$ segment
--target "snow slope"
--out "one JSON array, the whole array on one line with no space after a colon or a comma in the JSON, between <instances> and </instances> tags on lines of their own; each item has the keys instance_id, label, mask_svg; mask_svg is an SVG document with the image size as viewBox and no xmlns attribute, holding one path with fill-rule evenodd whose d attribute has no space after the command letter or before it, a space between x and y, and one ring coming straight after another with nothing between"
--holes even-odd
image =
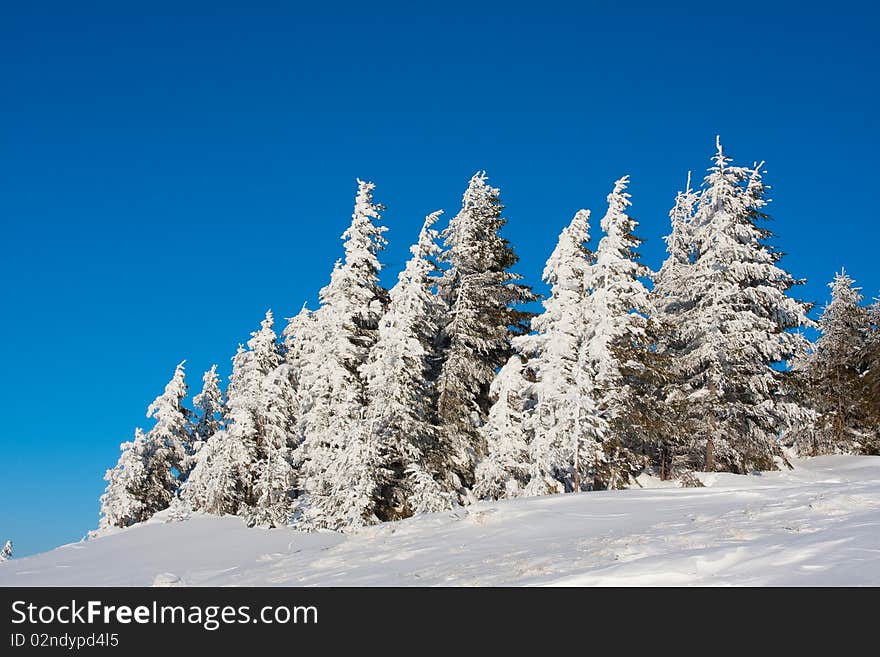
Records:
<instances>
[{"instance_id":1,"label":"snow slope","mask_svg":"<svg viewBox=\"0 0 880 657\"><path fill-rule=\"evenodd\" d=\"M153 521L97 539L63 546L50 552L0 564L0 586L109 585L441 585L880 585L880 457L836 456L794 461L795 470L748 476L704 473L705 489L659 488L657 480L644 480L645 488L481 503L468 508L367 528L353 535L246 529L237 518L198 516L184 522Z\"/></svg>"}]
</instances>

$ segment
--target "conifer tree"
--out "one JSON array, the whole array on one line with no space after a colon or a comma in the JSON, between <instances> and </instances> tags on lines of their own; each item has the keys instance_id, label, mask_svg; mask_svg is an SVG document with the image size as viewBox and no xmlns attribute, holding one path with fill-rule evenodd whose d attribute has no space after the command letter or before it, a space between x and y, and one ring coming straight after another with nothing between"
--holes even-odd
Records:
<instances>
[{"instance_id":1,"label":"conifer tree","mask_svg":"<svg viewBox=\"0 0 880 657\"><path fill-rule=\"evenodd\" d=\"M515 406L525 409L524 421L513 424L519 432L509 435L506 419L511 395L499 396L496 404L502 404L501 412L491 411L486 435L496 434L489 442L489 464L482 469L483 476L493 474L480 488L496 495L502 492L497 482L504 480L500 473L492 473L500 468L511 467L504 490L506 496L517 494L536 495L562 492L573 487L575 457L581 440L578 395L584 392L578 357L586 328L585 308L588 299L593 255L586 245L589 240L589 210L580 210L563 230L543 272L543 280L551 286L550 296L543 302L544 312L531 319L532 334L515 338L514 342L528 360L527 366L515 368L508 376L534 380L528 387L518 381L505 384L505 388L518 390ZM523 479L517 455L523 444L527 445L527 474ZM502 418L502 426L496 426L497 418Z\"/></svg>"},{"instance_id":2,"label":"conifer tree","mask_svg":"<svg viewBox=\"0 0 880 657\"><path fill-rule=\"evenodd\" d=\"M215 364L203 374L203 386L201 392L193 397L193 404L196 410L196 417L192 432L193 442L193 451L195 455L208 441L212 437L224 427L224 401Z\"/></svg>"},{"instance_id":3,"label":"conifer tree","mask_svg":"<svg viewBox=\"0 0 880 657\"><path fill-rule=\"evenodd\" d=\"M868 307L868 327L865 347L862 351L862 359L864 371L862 376L867 427L862 447L862 454L880 455L880 300L876 300Z\"/></svg>"},{"instance_id":4,"label":"conifer tree","mask_svg":"<svg viewBox=\"0 0 880 657\"><path fill-rule=\"evenodd\" d=\"M295 446L294 428L296 408L286 366L281 361L272 312L268 310L259 330L253 333L246 350L242 345L233 359L233 369L227 394L226 409L227 427L213 436L199 453L198 463L184 490L184 496L194 509L215 514L240 514L251 524L266 526L279 526L287 523L292 513L292 492L295 480L291 451Z\"/></svg>"},{"instance_id":5,"label":"conifer tree","mask_svg":"<svg viewBox=\"0 0 880 657\"><path fill-rule=\"evenodd\" d=\"M693 219L699 200L699 194L691 188L691 173L688 172L685 189L677 193L674 205L669 213L671 232L665 239L667 256L654 278L654 285L651 292L652 320L646 327L646 341L638 359L628 362L626 369L627 384L633 389L629 431L636 430L640 434L643 452L658 465L661 478L667 479L691 467L683 457L691 432L687 399L690 392L685 381L676 376L675 360L685 344L681 332L684 327L683 315L691 306L684 281L693 263L695 252ZM679 467L679 461L685 461L684 467Z\"/></svg>"},{"instance_id":6,"label":"conifer tree","mask_svg":"<svg viewBox=\"0 0 880 657\"><path fill-rule=\"evenodd\" d=\"M99 531L111 527L125 527L147 520L157 512L168 508L173 498L177 483L170 468L171 454L169 447L156 436L145 434L138 427L133 441L122 443L120 457L115 467L106 471L105 478L108 484L100 500L102 510Z\"/></svg>"},{"instance_id":7,"label":"conifer tree","mask_svg":"<svg viewBox=\"0 0 880 657\"><path fill-rule=\"evenodd\" d=\"M409 249L412 255L389 294L390 303L378 326L378 340L360 371L367 386L368 407L365 421L372 436L380 463L368 476L374 480L372 505L379 520L394 520L418 512L443 510L451 506L451 497L443 492L432 474L437 448L437 429L433 422L433 390L430 384L434 342L437 331L438 301L432 291L436 267L433 260L440 251L436 243L437 233L432 227L442 213L438 211L426 217L417 242ZM347 448L356 446L351 440Z\"/></svg>"},{"instance_id":8,"label":"conifer tree","mask_svg":"<svg viewBox=\"0 0 880 657\"><path fill-rule=\"evenodd\" d=\"M363 425L366 414L366 385L359 371L378 337L378 325L387 301L387 293L380 285L378 277L381 266L377 256L385 245L385 227L378 225L383 207L373 202L374 184L358 180L358 190L351 225L343 234L345 258L336 263L329 285L320 291L321 306L315 313L310 327L304 316L301 321L317 335L320 342L304 354L298 368L303 405L300 426L303 442L299 452L300 472L297 526L309 529L324 528L336 529L375 521L372 509L364 509L361 521L354 517L351 494L354 488L368 485L359 480L362 463L354 463L355 452L373 452L373 438L354 446L343 459L348 442L365 435ZM374 492L359 491L359 500L373 498ZM344 469L350 464L353 470Z\"/></svg>"},{"instance_id":9,"label":"conifer tree","mask_svg":"<svg viewBox=\"0 0 880 657\"><path fill-rule=\"evenodd\" d=\"M491 394L494 401L487 422L481 429L487 444L487 455L478 463L475 474L474 495L479 498L497 499L521 496L528 484L531 470L529 440L527 421L529 410L529 382L525 370L524 359L518 354L514 354L496 376L491 387Z\"/></svg>"},{"instance_id":10,"label":"conifer tree","mask_svg":"<svg viewBox=\"0 0 880 657\"><path fill-rule=\"evenodd\" d=\"M248 523L269 527L280 527L288 524L293 514L293 494L296 483L293 453L298 443L294 433L298 406L292 385L288 364L278 363L267 372L261 382L260 433L258 444L259 460L255 470L254 504L248 515Z\"/></svg>"},{"instance_id":11,"label":"conifer tree","mask_svg":"<svg viewBox=\"0 0 880 657\"><path fill-rule=\"evenodd\" d=\"M853 279L842 270L829 285L831 289L831 301L825 307L818 321L820 335L812 349L797 369L802 374L807 407L813 412L809 415L810 422L801 424L796 432L796 448L800 454L811 456L836 453L860 453L867 444L872 443L872 428L868 410L869 406L864 374L866 370L864 356L870 332L868 309L860 305L863 298Z\"/></svg>"},{"instance_id":12,"label":"conifer tree","mask_svg":"<svg viewBox=\"0 0 880 657\"><path fill-rule=\"evenodd\" d=\"M190 429L191 412L182 405L189 391L185 381L184 362L177 365L172 378L161 395L154 400L147 409L147 417L155 419L156 423L148 434L149 441L166 446L169 458L168 467L176 471L178 480L185 481L192 466L193 438ZM173 486L171 493L175 492L177 486Z\"/></svg>"},{"instance_id":13,"label":"conifer tree","mask_svg":"<svg viewBox=\"0 0 880 657\"><path fill-rule=\"evenodd\" d=\"M637 223L628 213L630 195L626 191L630 177L625 176L617 180L608 198L608 209L600 224L605 234L598 245L590 277L591 293L588 298L586 334L581 344L581 370L590 388L581 396L588 398L593 414L587 427L589 437L599 448L585 455L592 488L616 488L624 485L638 464L629 447L620 438L620 432L613 431L613 424L621 420L625 423L633 403L632 391L625 384L622 368L627 361L639 359L645 344L645 329L651 310L648 291L639 278L650 276L650 271L638 261L637 247L642 241L633 234Z\"/></svg>"},{"instance_id":14,"label":"conifer tree","mask_svg":"<svg viewBox=\"0 0 880 657\"><path fill-rule=\"evenodd\" d=\"M789 289L800 282L777 265L782 256L767 243L772 234L759 225L764 218L765 188L761 178L761 165L748 168L731 165L718 140L714 163L706 177L691 227L695 250L692 264L678 277L685 300L677 321L678 339L675 356L677 375L686 386L687 401L697 421L688 458L693 467L739 471L776 468L774 458L782 456L778 437L789 421L779 400L782 375L775 367L803 349L804 337L788 329L812 325L807 315L809 306L786 295Z\"/></svg>"},{"instance_id":15,"label":"conifer tree","mask_svg":"<svg viewBox=\"0 0 880 657\"><path fill-rule=\"evenodd\" d=\"M485 454L485 445L478 429L486 420L491 403L490 386L497 369L505 364L513 352L511 339L526 332L530 313L517 309L517 305L535 299L528 286L516 282L522 277L510 271L518 259L509 243L499 234L506 222L498 190L488 184L486 173L473 175L463 196L462 208L441 234L446 248L440 258L447 266L439 283L439 294L446 306L438 342L441 363L436 383L438 416L441 429L441 451L446 456L441 475L447 490L460 492L467 500L465 488L474 485L474 465Z\"/></svg>"}]
</instances>

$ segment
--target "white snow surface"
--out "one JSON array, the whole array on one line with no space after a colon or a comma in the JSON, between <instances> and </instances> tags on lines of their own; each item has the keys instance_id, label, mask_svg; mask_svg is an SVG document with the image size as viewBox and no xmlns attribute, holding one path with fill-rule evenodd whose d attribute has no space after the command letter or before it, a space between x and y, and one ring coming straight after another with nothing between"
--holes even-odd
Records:
<instances>
[{"instance_id":1,"label":"white snow surface","mask_svg":"<svg viewBox=\"0 0 880 657\"><path fill-rule=\"evenodd\" d=\"M247 529L238 518L197 515L186 521L166 522L162 513L151 521L98 538L63 546L49 552L0 564L0 586L325 586L672 585L748 585L753 586L880 585L880 457L833 456L794 461L794 470L742 476L715 473L699 475L707 487L686 489L643 477L643 488L475 503L470 507L369 527L347 535L330 532L303 533L289 529Z\"/></svg>"}]
</instances>

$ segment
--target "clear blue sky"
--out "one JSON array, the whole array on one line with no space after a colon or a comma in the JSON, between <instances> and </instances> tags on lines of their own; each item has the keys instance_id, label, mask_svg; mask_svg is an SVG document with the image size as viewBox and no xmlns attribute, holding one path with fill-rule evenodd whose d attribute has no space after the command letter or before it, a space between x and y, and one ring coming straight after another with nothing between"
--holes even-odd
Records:
<instances>
[{"instance_id":1,"label":"clear blue sky","mask_svg":"<svg viewBox=\"0 0 880 657\"><path fill-rule=\"evenodd\" d=\"M0 21L0 363L0 540L11 537L20 556L77 539L96 524L103 475L137 425L149 427L144 411L184 357L193 387L212 362L226 374L236 346L256 328L267 307L288 318L326 282L351 212L356 176L375 181L389 227L385 280L392 283L425 214L440 207L453 216L469 175L484 167L502 192L509 220L507 233L522 258L518 269L534 284L562 226L579 207L591 207L597 220L613 180L628 172L647 265L659 267L669 207L689 168L701 179L718 132L737 162L765 159L774 202L770 208L787 269L810 282L799 290L804 298L825 302L827 280L844 264L871 297L880 293L877 216L871 200L877 185L878 17L868 4L692 3L661 9L646 3L527 3L435 3L429 12L378 2L306 11L303 3L57 3L6 3Z\"/></svg>"}]
</instances>

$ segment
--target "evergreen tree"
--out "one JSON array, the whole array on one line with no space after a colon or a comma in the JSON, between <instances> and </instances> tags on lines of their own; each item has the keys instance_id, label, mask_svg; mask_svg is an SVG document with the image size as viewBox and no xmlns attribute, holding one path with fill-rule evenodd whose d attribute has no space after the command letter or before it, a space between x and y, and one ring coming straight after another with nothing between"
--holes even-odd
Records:
<instances>
[{"instance_id":1,"label":"evergreen tree","mask_svg":"<svg viewBox=\"0 0 880 657\"><path fill-rule=\"evenodd\" d=\"M812 324L806 315L809 306L786 295L787 291L799 282L777 265L782 256L767 243L772 234L758 225L765 217L762 210L766 203L759 164L752 168L732 166L718 141L714 163L705 179L697 210L691 223L695 251L692 264L678 276L685 303L677 316L676 375L686 386L686 397L696 420L691 447L684 456L693 467L743 472L754 468L775 469L774 457L781 456L778 436L790 420L779 400L782 373L774 366L783 363L803 348L804 337L788 330Z\"/></svg>"},{"instance_id":2,"label":"evergreen tree","mask_svg":"<svg viewBox=\"0 0 880 657\"><path fill-rule=\"evenodd\" d=\"M176 485L176 481L170 469L171 454L169 447L155 436L145 434L138 427L133 441L122 443L120 457L115 467L106 471L104 479L109 483L101 499L101 516L99 530L115 527L125 527L147 520L157 512L167 508L171 503Z\"/></svg>"},{"instance_id":3,"label":"evergreen tree","mask_svg":"<svg viewBox=\"0 0 880 657\"><path fill-rule=\"evenodd\" d=\"M684 282L695 257L693 217L700 197L691 187L691 175L689 171L685 189L677 193L674 205L669 213L671 232L665 239L667 256L655 277L651 297L653 320L646 327L646 341L638 359L628 361L626 368L627 385L632 389L632 405L627 433L638 432L644 455L658 465L661 478L666 479L689 469L693 464L682 458L689 442L691 417L687 401L690 391L686 382L676 375L675 360L686 343L680 332L685 327L682 315L692 307Z\"/></svg>"},{"instance_id":4,"label":"evergreen tree","mask_svg":"<svg viewBox=\"0 0 880 657\"><path fill-rule=\"evenodd\" d=\"M487 444L487 455L476 465L474 493L477 498L497 499L521 496L528 483L531 470L529 440L526 426L529 409L529 382L525 373L525 363L520 355L514 354L496 376L491 387L491 395L495 401L490 410L487 422L481 429Z\"/></svg>"},{"instance_id":5,"label":"evergreen tree","mask_svg":"<svg viewBox=\"0 0 880 657\"><path fill-rule=\"evenodd\" d=\"M294 486L294 474L291 451L295 446L294 428L296 407L286 365L282 364L271 310L267 312L259 330L253 333L246 350L242 345L233 359L233 369L227 394L226 410L227 427L219 432L200 450L197 464L185 488L184 496L194 509L216 514L240 514L251 524L278 526L286 524L292 512L291 492Z\"/></svg>"},{"instance_id":6,"label":"evergreen tree","mask_svg":"<svg viewBox=\"0 0 880 657\"><path fill-rule=\"evenodd\" d=\"M229 428L218 432L199 451L196 464L189 478L182 487L181 496L195 510L216 515L237 514L248 499L249 486L252 485L252 465L256 460L256 446L243 439L239 431Z\"/></svg>"},{"instance_id":7,"label":"evergreen tree","mask_svg":"<svg viewBox=\"0 0 880 657\"><path fill-rule=\"evenodd\" d=\"M586 245L589 240L589 210L579 210L562 232L543 272L543 280L551 286L550 296L543 302L544 312L531 320L532 334L516 338L515 342L528 359L528 366L522 371L525 378L533 378L535 382L521 393L526 397L517 403L528 409L525 421L518 425L523 433L507 438L514 445L528 444L528 476L522 481L517 471L509 473L524 486L507 486L508 493L540 495L574 489L575 457L581 453L580 410L583 406L584 382L579 369L579 354L586 330L586 310L591 282L593 255ZM512 461L503 452L516 453L517 449L503 448L501 463ZM509 405L508 399L499 398L499 403ZM495 440L494 445L505 445Z\"/></svg>"},{"instance_id":8,"label":"evergreen tree","mask_svg":"<svg viewBox=\"0 0 880 657\"><path fill-rule=\"evenodd\" d=\"M437 430L433 423L433 391L429 381L432 367L434 339L437 333L438 302L432 291L436 266L432 260L440 252L436 243L437 233L432 227L442 213L438 211L428 216L421 230L418 241L410 250L412 255L391 291L388 309L379 323L378 340L360 371L367 385L368 406L366 422L375 442L379 464L367 476L373 480L373 495L369 502L379 520L391 520L408 516L416 512L445 510L451 506L450 496L444 493L432 475L433 463L436 459ZM352 439L345 448L366 449Z\"/></svg>"},{"instance_id":9,"label":"evergreen tree","mask_svg":"<svg viewBox=\"0 0 880 657\"><path fill-rule=\"evenodd\" d=\"M254 506L248 515L248 523L273 528L287 525L293 514L293 493L296 483L293 453L297 444L295 433L297 402L291 381L288 364L279 363L267 372L261 383L261 402L259 422L261 433L258 445L259 461L255 471Z\"/></svg>"},{"instance_id":10,"label":"evergreen tree","mask_svg":"<svg viewBox=\"0 0 880 657\"><path fill-rule=\"evenodd\" d=\"M862 359L864 371L862 376L865 405L866 421L868 426L862 447L862 453L880 456L880 300L876 300L868 307L868 326L866 344L862 351Z\"/></svg>"},{"instance_id":11,"label":"evergreen tree","mask_svg":"<svg viewBox=\"0 0 880 657\"><path fill-rule=\"evenodd\" d=\"M590 277L591 293L588 298L586 334L581 344L581 374L589 381L588 388L582 396L588 398L593 417L581 429L598 448L585 454L586 466L593 479L588 484L594 488L618 488L624 485L638 464L629 447L620 439L620 431L613 431L615 422L626 424L633 403L632 392L625 384L622 368L625 362L639 359L645 346L645 329L651 310L648 291L639 279L650 275L650 271L637 261L637 247L642 241L633 234L637 223L627 212L631 196L625 191L630 177L625 176L615 182L613 190L608 196L608 210L600 223L605 234L599 243Z\"/></svg>"},{"instance_id":12,"label":"evergreen tree","mask_svg":"<svg viewBox=\"0 0 880 657\"><path fill-rule=\"evenodd\" d=\"M191 412L183 406L188 390L185 380L184 361L176 367L173 377L166 386L164 392L151 403L147 411L147 417L155 419L156 423L148 435L149 440L167 447L169 457L168 468L176 471L178 480L185 481L192 467L193 439L190 430ZM171 489L172 494L177 490L175 484Z\"/></svg>"},{"instance_id":13,"label":"evergreen tree","mask_svg":"<svg viewBox=\"0 0 880 657\"><path fill-rule=\"evenodd\" d=\"M799 425L795 434L795 446L800 454L812 456L835 453L858 453L873 442L867 391L863 375L866 371L864 355L870 333L868 309L860 305L863 298L853 280L842 270L829 285L831 289L831 301L825 307L818 321L820 335L812 350L799 365L807 406L813 412L808 415L808 422Z\"/></svg>"},{"instance_id":14,"label":"evergreen tree","mask_svg":"<svg viewBox=\"0 0 880 657\"><path fill-rule=\"evenodd\" d=\"M387 292L379 285L378 275L381 267L377 255L385 246L384 227L378 225L382 206L374 203L372 197L373 183L359 181L351 226L343 233L345 260L336 263L330 282L320 293L321 306L310 321L303 317L299 325L309 328L319 340L312 350L304 350L298 369L303 406L300 427L304 440L299 452L301 465L297 525L307 529L325 528L336 529L375 521L375 513L367 503L359 520L353 506L368 498L374 500L375 490L361 491L357 502L352 502L351 493L357 487L369 487L369 483L360 480L363 463L354 463L355 454L375 453L374 440L364 433L367 395L365 383L359 371L378 337L378 324L387 301ZM349 440L359 442L346 453Z\"/></svg>"},{"instance_id":15,"label":"evergreen tree","mask_svg":"<svg viewBox=\"0 0 880 657\"><path fill-rule=\"evenodd\" d=\"M212 437L224 427L224 401L222 392L219 385L219 378L216 371L216 365L212 365L210 369L203 374L203 386L201 392L193 397L193 404L196 410L196 420L192 431L193 443L193 452L196 456L199 451L208 441Z\"/></svg>"},{"instance_id":16,"label":"evergreen tree","mask_svg":"<svg viewBox=\"0 0 880 657\"><path fill-rule=\"evenodd\" d=\"M689 171L685 190L677 193L674 205L669 213L671 228L671 233L665 238L667 257L654 278L654 284L651 295L655 318L665 327L665 331L658 336L658 351L673 353L680 345L680 339L677 334L682 315L690 306L684 282L695 257L694 231L693 220L695 211L699 201L699 194L691 189L691 175Z\"/></svg>"},{"instance_id":17,"label":"evergreen tree","mask_svg":"<svg viewBox=\"0 0 880 657\"><path fill-rule=\"evenodd\" d=\"M467 500L465 488L473 485L475 463L485 454L485 445L478 429L486 420L491 403L490 386L497 369L504 365L512 354L511 338L526 333L530 313L516 309L517 305L535 298L528 286L515 282L522 278L508 270L519 260L510 245L499 233L505 224L498 189L490 186L484 172L473 176L463 196L462 208L442 233L446 249L440 256L447 267L439 283L439 295L447 306L439 336L440 370L436 381L438 417L441 428L441 452L446 456L440 474L447 490L460 492Z\"/></svg>"}]
</instances>

